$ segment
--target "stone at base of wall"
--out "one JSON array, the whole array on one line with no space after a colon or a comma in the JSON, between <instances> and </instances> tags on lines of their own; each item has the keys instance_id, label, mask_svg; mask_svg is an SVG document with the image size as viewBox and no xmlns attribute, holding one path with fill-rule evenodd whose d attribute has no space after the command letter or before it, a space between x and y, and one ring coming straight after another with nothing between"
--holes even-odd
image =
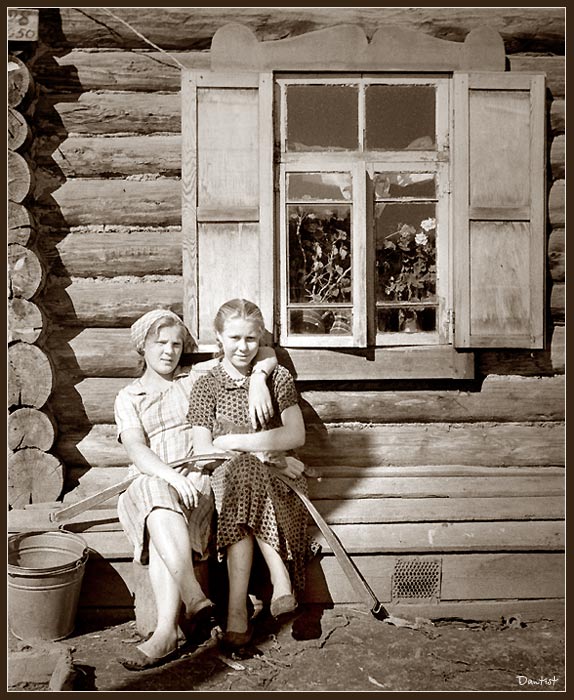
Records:
<instances>
[{"instance_id":1,"label":"stone at base of wall","mask_svg":"<svg viewBox=\"0 0 574 700\"><path fill-rule=\"evenodd\" d=\"M10 652L8 656L8 677L9 687L14 687L24 683L29 684L48 684L48 690L53 691L73 690L74 681L76 677L76 669L73 663L72 648L55 642L48 642L32 646L23 650Z\"/></svg>"}]
</instances>

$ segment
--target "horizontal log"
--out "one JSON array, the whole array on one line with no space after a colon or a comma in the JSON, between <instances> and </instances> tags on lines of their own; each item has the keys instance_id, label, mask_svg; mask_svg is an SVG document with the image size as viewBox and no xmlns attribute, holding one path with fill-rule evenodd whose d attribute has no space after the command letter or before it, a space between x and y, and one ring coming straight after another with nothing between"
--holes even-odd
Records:
<instances>
[{"instance_id":1,"label":"horizontal log","mask_svg":"<svg viewBox=\"0 0 574 700\"><path fill-rule=\"evenodd\" d=\"M8 362L7 386L7 405L8 409L20 405L20 391L19 380L16 371L12 365Z\"/></svg>"},{"instance_id":2,"label":"horizontal log","mask_svg":"<svg viewBox=\"0 0 574 700\"><path fill-rule=\"evenodd\" d=\"M516 350L484 351L477 353L477 371L484 376L491 374L502 375L512 374L516 375L535 376L560 374L565 372L565 330L563 326L556 326L549 330L545 350L536 351Z\"/></svg>"},{"instance_id":3,"label":"horizontal log","mask_svg":"<svg viewBox=\"0 0 574 700\"><path fill-rule=\"evenodd\" d=\"M549 217L550 223L552 227L560 226L565 224L565 180L561 179L554 182L551 188L548 201Z\"/></svg>"},{"instance_id":4,"label":"horizontal log","mask_svg":"<svg viewBox=\"0 0 574 700\"><path fill-rule=\"evenodd\" d=\"M179 94L89 92L77 95L42 95L38 102L35 119L38 124L38 130L42 135L44 148L51 148L48 144L65 141L69 135L92 136L118 134L134 134L149 135L170 133L176 135L181 133L181 101ZM550 106L550 124L552 133L557 134L565 133L565 107L564 98L552 99Z\"/></svg>"},{"instance_id":5,"label":"horizontal log","mask_svg":"<svg viewBox=\"0 0 574 700\"><path fill-rule=\"evenodd\" d=\"M22 204L12 202L8 202L8 243L15 243L26 246L32 243L35 230L35 223L32 215L27 207Z\"/></svg>"},{"instance_id":6,"label":"horizontal log","mask_svg":"<svg viewBox=\"0 0 574 700\"><path fill-rule=\"evenodd\" d=\"M532 497L542 493L548 496L564 497L564 475L539 475L537 476L474 476L390 477L333 477L318 479L309 479L309 489L310 497L315 500L324 499L330 500L387 498L396 499L415 499L426 500L430 498L437 498L445 501L444 509L446 513L448 508L446 501L452 498L477 498Z\"/></svg>"},{"instance_id":7,"label":"horizontal log","mask_svg":"<svg viewBox=\"0 0 574 700\"><path fill-rule=\"evenodd\" d=\"M15 109L8 107L8 148L15 151L24 147L28 144L31 138L31 131L25 116Z\"/></svg>"},{"instance_id":8,"label":"horizontal log","mask_svg":"<svg viewBox=\"0 0 574 700\"><path fill-rule=\"evenodd\" d=\"M472 554L468 555L454 555L442 557L441 600L467 600L485 597L496 599L512 598L559 597L564 596L564 558L558 554L517 554L485 555Z\"/></svg>"},{"instance_id":9,"label":"horizontal log","mask_svg":"<svg viewBox=\"0 0 574 700\"><path fill-rule=\"evenodd\" d=\"M104 92L68 95L42 95L38 101L35 117L39 131L45 136L56 136L63 140L70 134L88 135L123 134L181 133L181 99L178 94L138 93L114 93Z\"/></svg>"},{"instance_id":10,"label":"horizontal log","mask_svg":"<svg viewBox=\"0 0 574 700\"><path fill-rule=\"evenodd\" d=\"M564 99L554 99L550 106L550 130L555 135L565 133L565 103Z\"/></svg>"},{"instance_id":11,"label":"horizontal log","mask_svg":"<svg viewBox=\"0 0 574 700\"><path fill-rule=\"evenodd\" d=\"M443 477L535 477L541 476L545 478L554 477L564 478L564 467L556 466L507 466L503 467L478 465L445 464L433 465L383 465L367 466L355 463L350 459L345 465L337 465L326 463L319 464L312 466L306 466L305 473L308 478L320 480L327 478L350 478L355 480L376 477L430 477L434 478Z\"/></svg>"},{"instance_id":12,"label":"horizontal log","mask_svg":"<svg viewBox=\"0 0 574 700\"><path fill-rule=\"evenodd\" d=\"M8 197L10 201L17 203L22 203L28 196L32 189L32 173L31 168L27 160L21 154L8 150Z\"/></svg>"},{"instance_id":13,"label":"horizontal log","mask_svg":"<svg viewBox=\"0 0 574 700\"><path fill-rule=\"evenodd\" d=\"M50 450L54 443L55 437L55 425L53 420L47 413L31 408L20 408L9 415L8 420L8 445L10 449L14 451L29 447L34 447L44 451Z\"/></svg>"},{"instance_id":14,"label":"horizontal log","mask_svg":"<svg viewBox=\"0 0 574 700\"><path fill-rule=\"evenodd\" d=\"M58 215L65 220L66 226L93 225L102 224L111 225L148 226L181 225L181 180L163 178L147 181L79 179L67 180L62 186L52 193L51 198L58 209ZM53 208L54 203L39 199L38 214L42 207Z\"/></svg>"},{"instance_id":15,"label":"horizontal log","mask_svg":"<svg viewBox=\"0 0 574 700\"><path fill-rule=\"evenodd\" d=\"M349 554L364 554L468 552L511 552L562 551L564 547L564 526L562 522L550 521L534 522L474 523L407 523L347 525L334 525L333 530ZM90 549L106 559L128 558L133 549L123 531L109 532L84 532L82 536ZM330 548L316 527L309 527L309 534L321 544L324 552L329 554Z\"/></svg>"},{"instance_id":16,"label":"horizontal log","mask_svg":"<svg viewBox=\"0 0 574 700\"><path fill-rule=\"evenodd\" d=\"M48 281L43 298L43 304L53 323L71 326L128 327L144 313L158 307L169 308L181 316L183 294L181 277L167 278L163 277L156 281L149 278L132 278L128 281L118 278L112 282L99 280L75 279L66 287L61 281L67 278L54 278Z\"/></svg>"},{"instance_id":17,"label":"horizontal log","mask_svg":"<svg viewBox=\"0 0 574 700\"><path fill-rule=\"evenodd\" d=\"M354 429L347 427L307 428L307 444L300 450L301 458L310 466L325 464L369 466L448 465L446 464L497 466L562 466L564 462L564 424L549 422L528 424L513 423L425 424L387 424ZM129 463L123 446L117 443L114 425L96 424L90 430L62 432L57 443L56 451L67 464L88 467L118 467Z\"/></svg>"},{"instance_id":18,"label":"horizontal log","mask_svg":"<svg viewBox=\"0 0 574 700\"><path fill-rule=\"evenodd\" d=\"M181 69L175 61L194 68L210 68L211 61L209 52L170 52L169 56L162 52L152 50L142 51L128 51L120 49L93 51L86 51L79 49L72 49L64 55L55 57L56 65L38 62L35 67L35 78L47 91L55 93L102 91L172 92L179 92L181 87Z\"/></svg>"},{"instance_id":19,"label":"horizontal log","mask_svg":"<svg viewBox=\"0 0 574 700\"><path fill-rule=\"evenodd\" d=\"M371 391L307 391L300 386L303 412L307 424L358 421L377 423L433 422L521 421L564 420L565 404L564 376L542 378L498 377L487 378L480 391L471 392L454 390L396 391L391 390ZM50 403L60 425L76 428L85 427L90 424L114 422L113 404L118 391L131 380L123 378L87 378L78 382L68 375L63 377L53 392ZM114 350L109 348L110 355L115 356Z\"/></svg>"},{"instance_id":20,"label":"horizontal log","mask_svg":"<svg viewBox=\"0 0 574 700\"><path fill-rule=\"evenodd\" d=\"M540 521L542 522L464 523L443 523L425 524L421 523L407 524L402 523L384 524L334 525L333 529L349 553L433 552L512 551L562 551L564 547L564 524L560 521ZM323 538L315 528L310 528L310 534L316 538L326 551L330 549Z\"/></svg>"},{"instance_id":21,"label":"horizontal log","mask_svg":"<svg viewBox=\"0 0 574 700\"><path fill-rule=\"evenodd\" d=\"M15 404L41 409L45 405L52 390L53 384L53 376L50 361L44 352L37 346L19 341L8 347L9 375L10 393Z\"/></svg>"},{"instance_id":22,"label":"horizontal log","mask_svg":"<svg viewBox=\"0 0 574 700\"><path fill-rule=\"evenodd\" d=\"M341 380L344 372L350 379L411 379L415 376L426 380L450 378L467 379L474 377L474 355L458 353L448 346L432 346L407 349L395 348L379 349L370 363L362 356L326 351L321 356L313 357L313 351L278 351L279 360L301 379ZM141 371L140 362L133 363L135 357L128 335L120 329L87 328L78 332L71 328L61 329L50 344L50 351L58 365L68 369L75 367L74 375L113 377L137 376ZM66 324L77 325L75 317L68 313L69 302L58 292L51 289L46 303L54 307L56 297L60 297L59 303L65 310ZM80 298L78 281L74 280L68 289L75 300ZM211 357L211 352L202 354L189 360L198 361ZM133 288L126 285L126 300L132 298ZM164 302L175 304L180 300L165 296ZM114 361L106 346L115 348ZM107 326L111 325L109 319L99 324L90 324Z\"/></svg>"},{"instance_id":23,"label":"horizontal log","mask_svg":"<svg viewBox=\"0 0 574 700\"><path fill-rule=\"evenodd\" d=\"M329 524L410 522L499 520L558 520L564 518L564 503L562 496L523 496L517 497L417 498L371 498L331 500L316 500L314 504Z\"/></svg>"},{"instance_id":24,"label":"horizontal log","mask_svg":"<svg viewBox=\"0 0 574 700\"><path fill-rule=\"evenodd\" d=\"M370 37L379 26L398 25L451 41L462 41L471 30L486 24L495 27L504 40L507 53L530 52L564 53L565 14L563 8L456 8L367 7L257 8L182 8L178 7L146 8L116 7L113 14L135 27L151 41L164 49L187 50L208 49L216 29L229 22L240 22L251 28L261 41L274 40L340 24L359 24ZM147 44L123 24L99 8L84 8L79 12L73 8L61 8L42 12L40 38L49 45L89 48L148 48Z\"/></svg>"},{"instance_id":25,"label":"horizontal log","mask_svg":"<svg viewBox=\"0 0 574 700\"><path fill-rule=\"evenodd\" d=\"M565 316L565 285L554 283L552 286L550 304L550 309L552 318L556 323L564 322Z\"/></svg>"},{"instance_id":26,"label":"horizontal log","mask_svg":"<svg viewBox=\"0 0 574 700\"><path fill-rule=\"evenodd\" d=\"M552 229L549 237L547 254L548 260L548 265L553 282L565 282L565 229L561 227Z\"/></svg>"},{"instance_id":27,"label":"horizontal log","mask_svg":"<svg viewBox=\"0 0 574 700\"><path fill-rule=\"evenodd\" d=\"M66 182L52 194L61 215L68 226L90 225L163 226L181 224L181 180L162 178L149 181L115 180L98 180L78 178ZM564 225L564 180L557 180L552 187L549 199L549 217L553 226ZM75 246L98 244L97 239L92 238L84 243L73 237L69 242L64 239L62 247L72 252ZM102 236L104 242L109 239L110 234ZM152 273L158 274L162 271L150 269ZM43 218L50 218L49 210ZM178 257L181 262L181 252Z\"/></svg>"},{"instance_id":28,"label":"horizontal log","mask_svg":"<svg viewBox=\"0 0 574 700\"><path fill-rule=\"evenodd\" d=\"M135 351L131 339L129 328L122 329L114 328L87 328L79 330L75 328L60 329L47 338L46 347L55 366L72 377L72 373L92 377L126 377L131 378L141 375L143 368L141 356Z\"/></svg>"},{"instance_id":29,"label":"horizontal log","mask_svg":"<svg viewBox=\"0 0 574 700\"><path fill-rule=\"evenodd\" d=\"M522 421L563 420L565 388L561 377L528 379L517 377L491 377L484 381L479 391L419 391L396 391L388 390L368 392L362 391L302 391L301 396L308 408L305 412L308 422L347 422L352 421L372 423L435 422Z\"/></svg>"},{"instance_id":30,"label":"horizontal log","mask_svg":"<svg viewBox=\"0 0 574 700\"><path fill-rule=\"evenodd\" d=\"M95 231L85 231L69 233L64 237L58 234L43 233L38 242L38 251L52 274L82 277L112 277L129 274L136 275L181 274L181 229L177 227L142 229L121 226L114 230L101 231L98 227ZM559 252L551 240L558 235L564 235L564 228L554 229L563 233L551 234L549 244L549 252L557 252L564 253L563 246ZM556 280L553 270L557 259L549 256L549 269ZM562 272L564 262L561 258Z\"/></svg>"},{"instance_id":31,"label":"horizontal log","mask_svg":"<svg viewBox=\"0 0 574 700\"><path fill-rule=\"evenodd\" d=\"M313 503L328 524L458 521L554 520L562 520L565 514L564 498L560 496L510 496L506 497L488 497L404 498L318 499ZM80 514L65 522L65 529L78 532L91 531L111 531L121 529L117 514L117 508L108 502L100 507ZM39 514L38 508L28 508L9 511L8 518L8 532L18 532L38 529L40 522L47 522L49 515ZM49 507L44 510L52 513L57 507ZM54 528L59 525L52 523Z\"/></svg>"},{"instance_id":32,"label":"horizontal log","mask_svg":"<svg viewBox=\"0 0 574 700\"><path fill-rule=\"evenodd\" d=\"M553 98L564 97L565 93L565 56L533 55L512 55L508 57L511 71L526 72L538 72L542 71L546 73L546 85Z\"/></svg>"},{"instance_id":33,"label":"horizontal log","mask_svg":"<svg viewBox=\"0 0 574 700\"><path fill-rule=\"evenodd\" d=\"M564 179L565 175L565 155L566 157L565 148L565 135L558 135L552 139L550 155L551 174L552 180Z\"/></svg>"},{"instance_id":34,"label":"horizontal log","mask_svg":"<svg viewBox=\"0 0 574 700\"><path fill-rule=\"evenodd\" d=\"M43 266L35 252L17 243L11 243L8 247L8 277L10 292L10 296L19 297L25 299L32 299L43 286L45 279Z\"/></svg>"},{"instance_id":35,"label":"horizontal log","mask_svg":"<svg viewBox=\"0 0 574 700\"><path fill-rule=\"evenodd\" d=\"M45 322L40 308L34 303L21 298L11 298L8 303L8 342L16 340L21 340L28 343L35 343L40 337L45 329Z\"/></svg>"},{"instance_id":36,"label":"horizontal log","mask_svg":"<svg viewBox=\"0 0 574 700\"><path fill-rule=\"evenodd\" d=\"M47 347L56 366L65 369L69 372L74 368L79 376L88 377L138 377L142 368L140 359L133 349L128 328L87 328L80 330L71 327L66 329L62 329L47 339ZM477 371L481 376L496 375L545 376L564 373L565 341L565 330L563 326L557 326L550 330L547 340L547 349L538 351L522 350L482 351L477 355ZM66 307L61 293L51 292L48 297L52 302L52 310L56 309L55 300L59 295L62 308ZM65 323L74 324L75 316L68 311L59 314ZM87 294L79 295L74 288L73 295L79 310L85 307L78 300L87 298ZM169 296L170 288L165 289L165 299L174 304L176 300ZM93 315L84 311L81 315L84 317ZM130 321L126 320L123 325L129 325Z\"/></svg>"},{"instance_id":37,"label":"horizontal log","mask_svg":"<svg viewBox=\"0 0 574 700\"><path fill-rule=\"evenodd\" d=\"M64 483L63 472L63 466L57 457L51 454L35 448L24 448L10 455L8 459L8 504L14 508L20 508L29 503L55 500L59 497Z\"/></svg>"},{"instance_id":38,"label":"horizontal log","mask_svg":"<svg viewBox=\"0 0 574 700\"><path fill-rule=\"evenodd\" d=\"M19 57L9 54L8 59L8 64L9 68L7 76L8 98L8 106L13 108L18 107L24 107L31 97L34 90L34 83L29 67Z\"/></svg>"},{"instance_id":39,"label":"horizontal log","mask_svg":"<svg viewBox=\"0 0 574 700\"><path fill-rule=\"evenodd\" d=\"M59 144L57 137L39 139L35 144L40 165L53 162L66 177L89 178L123 176L152 173L171 176L179 176L181 172L181 137L178 133L172 135L89 137L69 137Z\"/></svg>"},{"instance_id":40,"label":"horizontal log","mask_svg":"<svg viewBox=\"0 0 574 700\"><path fill-rule=\"evenodd\" d=\"M372 467L339 467L307 468L316 474L308 477L309 490L316 506L320 508L320 501L328 502L350 500L368 503L373 499L384 498L384 503L395 503L406 502L412 499L424 509L424 503L438 499L444 501L452 499L501 498L529 499L533 497L564 498L565 486L564 472L563 468L525 466L513 469L506 467L475 467L442 465L444 466ZM124 466L106 467L95 466L90 468L72 466L67 468L63 502L71 505L104 489L117 484L127 477L128 468ZM106 500L107 507L116 507L117 496ZM318 471L326 475L318 477Z\"/></svg>"},{"instance_id":41,"label":"horizontal log","mask_svg":"<svg viewBox=\"0 0 574 700\"><path fill-rule=\"evenodd\" d=\"M564 461L564 426L559 423L545 423L528 425L511 423L485 424L459 424L389 425L368 427L358 430L346 428L329 428L327 432L307 430L307 443L300 453L305 462L311 466L322 463L337 464L355 463L367 466L378 464L476 464L478 455L480 463L488 466L551 465L562 465Z\"/></svg>"},{"instance_id":42,"label":"horizontal log","mask_svg":"<svg viewBox=\"0 0 574 700\"><path fill-rule=\"evenodd\" d=\"M420 617L426 619L497 620L508 615L509 605L513 614L524 622L558 618L564 613L564 568L563 555L555 553L506 553L502 554L441 554L442 570L441 595L445 600L429 603L391 602L393 576L398 558L392 555L352 555L352 560L377 596L391 614L411 620ZM78 620L85 619L92 605L96 610L99 622L110 620L112 612L122 605L126 607L126 619L133 618L133 602L129 592L134 590L134 568L131 561L102 559L93 556L88 560L78 607ZM308 603L347 604L364 604L346 578L339 564L333 555L328 554L311 563L306 572L306 588L303 600Z\"/></svg>"},{"instance_id":43,"label":"horizontal log","mask_svg":"<svg viewBox=\"0 0 574 700\"><path fill-rule=\"evenodd\" d=\"M57 235L43 235L38 243L38 251L52 274L60 276L81 277L115 277L125 275L180 275L182 271L182 242L181 229L177 227L162 229L140 230L127 226L127 230L96 232L69 233L64 237Z\"/></svg>"}]
</instances>

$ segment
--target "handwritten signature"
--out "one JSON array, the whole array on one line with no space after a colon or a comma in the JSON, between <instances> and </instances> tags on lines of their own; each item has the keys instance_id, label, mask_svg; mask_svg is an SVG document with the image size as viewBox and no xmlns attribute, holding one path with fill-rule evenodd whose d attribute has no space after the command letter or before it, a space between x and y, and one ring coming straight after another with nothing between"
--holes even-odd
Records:
<instances>
[{"instance_id":1,"label":"handwritten signature","mask_svg":"<svg viewBox=\"0 0 574 700\"><path fill-rule=\"evenodd\" d=\"M520 686L528 685L529 686L552 686L556 684L560 679L554 675L551 677L542 677L534 679L524 675L517 675L516 677Z\"/></svg>"}]
</instances>

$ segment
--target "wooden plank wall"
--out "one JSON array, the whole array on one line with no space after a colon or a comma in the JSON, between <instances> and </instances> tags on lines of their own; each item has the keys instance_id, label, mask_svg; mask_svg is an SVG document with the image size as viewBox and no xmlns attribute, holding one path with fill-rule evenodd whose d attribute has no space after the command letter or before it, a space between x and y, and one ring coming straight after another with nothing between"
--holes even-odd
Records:
<instances>
[{"instance_id":1,"label":"wooden plank wall","mask_svg":"<svg viewBox=\"0 0 574 700\"><path fill-rule=\"evenodd\" d=\"M345 8L273 9L272 14L260 8L114 8L117 13L187 66L208 67L210 38L218 27L235 20L250 26L263 41L347 22L361 24L370 36L377 26L393 22L446 39L462 42L469 30L485 22L502 33L511 71L545 71L548 89L548 344L544 351L487 351L478 353L476 382L371 382L364 384L301 385L310 438L304 456L312 467L311 493L387 601L391 577L397 554L443 554L444 600L462 604L486 599L492 601L560 598L564 460L564 352L565 214L564 24L562 8ZM39 224L38 246L49 273L40 301L49 324L45 347L55 371L55 386L49 404L58 425L56 451L66 466L65 501L72 501L119 481L127 461L113 431L113 400L118 390L141 370L137 356L130 347L128 326L141 314L160 303L182 313L181 242L180 69L166 54L153 50L126 27L96 8L40 9L40 44L30 65L39 88L35 128L35 216ZM95 533L89 536L130 588L129 552L120 532ZM322 566L334 601L352 600L352 595L331 556ZM90 592L85 605L99 607L105 597ZM326 597L315 576L311 598ZM130 604L119 596L117 606Z\"/></svg>"}]
</instances>

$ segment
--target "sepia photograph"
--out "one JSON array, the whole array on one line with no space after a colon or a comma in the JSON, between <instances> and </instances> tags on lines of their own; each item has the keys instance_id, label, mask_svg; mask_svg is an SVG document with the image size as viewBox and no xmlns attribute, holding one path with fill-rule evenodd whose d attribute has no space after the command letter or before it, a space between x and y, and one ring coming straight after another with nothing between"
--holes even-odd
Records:
<instances>
[{"instance_id":1,"label":"sepia photograph","mask_svg":"<svg viewBox=\"0 0 574 700\"><path fill-rule=\"evenodd\" d=\"M371 693L566 692L566 285L565 158L566 7L200 7L39 5L7 8L7 394L7 692Z\"/></svg>"}]
</instances>

